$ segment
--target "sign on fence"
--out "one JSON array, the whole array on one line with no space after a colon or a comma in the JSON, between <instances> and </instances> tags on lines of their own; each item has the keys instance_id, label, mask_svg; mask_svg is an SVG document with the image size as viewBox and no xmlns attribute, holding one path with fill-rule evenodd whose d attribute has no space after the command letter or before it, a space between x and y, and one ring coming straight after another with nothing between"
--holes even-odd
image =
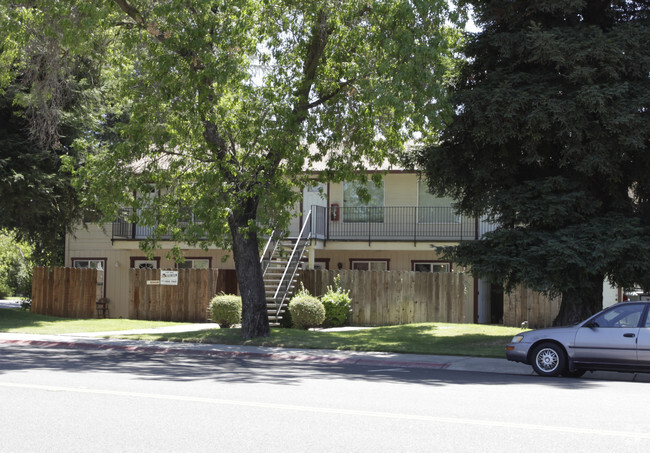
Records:
<instances>
[{"instance_id":1,"label":"sign on fence","mask_svg":"<svg viewBox=\"0 0 650 453\"><path fill-rule=\"evenodd\" d=\"M156 320L187 322L203 322L207 320L207 310L209 302L213 296L222 291L233 294L237 292L235 270L203 269L186 269L172 270L146 269L130 269L129 274L129 319Z\"/></svg>"},{"instance_id":2,"label":"sign on fence","mask_svg":"<svg viewBox=\"0 0 650 453\"><path fill-rule=\"evenodd\" d=\"M171 285L173 286L178 285L178 271L170 270L161 270L160 283L162 285Z\"/></svg>"}]
</instances>

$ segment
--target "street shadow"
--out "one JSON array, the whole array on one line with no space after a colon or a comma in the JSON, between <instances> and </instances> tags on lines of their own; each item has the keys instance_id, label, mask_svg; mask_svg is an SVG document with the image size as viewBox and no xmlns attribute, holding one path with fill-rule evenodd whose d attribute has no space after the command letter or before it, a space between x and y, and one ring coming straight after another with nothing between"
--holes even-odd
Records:
<instances>
[{"instance_id":1,"label":"street shadow","mask_svg":"<svg viewBox=\"0 0 650 453\"><path fill-rule=\"evenodd\" d=\"M158 353L105 350L88 350L15 346L1 346L0 351L0 374L38 370L77 373L122 373L136 380L191 382L207 381L223 383L293 385L299 385L306 380L322 380L338 379L357 380L366 382L401 383L435 386L477 384L488 385L541 385L567 389L590 389L600 387L605 381L592 379L544 378L528 375L515 375L458 371L438 369L406 368L388 365L367 365L277 360L258 358L229 358L173 352Z\"/></svg>"}]
</instances>

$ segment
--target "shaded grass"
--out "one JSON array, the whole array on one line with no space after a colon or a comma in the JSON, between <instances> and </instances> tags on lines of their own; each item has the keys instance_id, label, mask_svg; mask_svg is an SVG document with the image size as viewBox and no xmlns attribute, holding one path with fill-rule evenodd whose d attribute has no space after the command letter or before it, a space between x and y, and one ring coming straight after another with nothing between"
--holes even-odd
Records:
<instances>
[{"instance_id":1,"label":"shaded grass","mask_svg":"<svg viewBox=\"0 0 650 453\"><path fill-rule=\"evenodd\" d=\"M119 319L77 319L61 318L36 314L19 309L0 309L0 332L43 334L58 334L88 332L97 332L152 328L179 325L185 325L188 323L181 323Z\"/></svg>"},{"instance_id":2,"label":"shaded grass","mask_svg":"<svg viewBox=\"0 0 650 453\"><path fill-rule=\"evenodd\" d=\"M214 329L194 332L128 336L129 339L182 342L278 347L291 348L389 352L418 354L457 355L483 357L504 357L504 346L522 329L499 326L492 326L469 324L424 323L393 326L378 327L358 330L336 331L307 331L295 329L272 328L270 337L245 340L241 339L241 329Z\"/></svg>"},{"instance_id":3,"label":"shaded grass","mask_svg":"<svg viewBox=\"0 0 650 453\"><path fill-rule=\"evenodd\" d=\"M486 357L504 357L504 346L522 329L497 326L469 324L423 323L392 326L388 326L339 331L272 328L270 337L242 340L240 328L224 329L209 329L191 332L138 335L122 335L117 337L140 340L259 346L307 349L320 349L385 352ZM0 332L43 334L59 334L89 332L106 332L124 330L187 325L187 323L180 323L118 319L69 319L40 315L18 309L0 309Z\"/></svg>"}]
</instances>

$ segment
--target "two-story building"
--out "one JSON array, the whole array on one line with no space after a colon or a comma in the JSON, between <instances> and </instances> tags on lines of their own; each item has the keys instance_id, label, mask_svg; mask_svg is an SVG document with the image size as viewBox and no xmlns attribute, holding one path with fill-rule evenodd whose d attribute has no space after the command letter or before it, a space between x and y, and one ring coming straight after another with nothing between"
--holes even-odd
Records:
<instances>
[{"instance_id":1,"label":"two-story building","mask_svg":"<svg viewBox=\"0 0 650 453\"><path fill-rule=\"evenodd\" d=\"M394 171L385 174L379 186L369 181L366 187L369 199L361 199L358 194L358 182L315 184L304 189L301 203L295 207L297 215L290 224L290 235L298 235L304 224L311 238L304 253L302 267L309 268L372 270L380 271L407 270L422 272L461 272L465 270L443 259L434 247L456 244L464 240L477 240L488 225L474 218L463 217L454 211L451 199L438 198L428 193L425 183L414 172ZM124 220L118 220L103 228L91 224L87 230L80 229L67 237L65 258L67 266L96 268L103 271L98 287L98 295L111 299L111 316L128 317L128 269L145 267L166 269L183 268L209 268L234 269L234 262L229 251L211 248L206 251L181 245L185 261L179 264L167 256L174 243L162 241L152 257L146 258L139 247L139 242L148 236L150 229ZM500 321L503 303L497 300L491 305L489 285L475 285L475 322L487 323Z\"/></svg>"}]
</instances>

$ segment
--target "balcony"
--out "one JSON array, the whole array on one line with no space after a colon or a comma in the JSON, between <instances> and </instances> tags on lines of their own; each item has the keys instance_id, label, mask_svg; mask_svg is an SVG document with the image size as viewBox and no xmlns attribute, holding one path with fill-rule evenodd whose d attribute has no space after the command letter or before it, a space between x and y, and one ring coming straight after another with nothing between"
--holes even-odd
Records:
<instances>
[{"instance_id":1,"label":"balcony","mask_svg":"<svg viewBox=\"0 0 650 453\"><path fill-rule=\"evenodd\" d=\"M134 211L130 208L124 208L120 209L118 219L112 223L112 240L143 240L149 238L152 234L154 227L139 225L128 220L133 216ZM194 219L192 214L188 213L188 220L179 224L179 226L184 227L201 224L201 222ZM161 239L166 240L171 240L171 235L163 235Z\"/></svg>"},{"instance_id":2,"label":"balcony","mask_svg":"<svg viewBox=\"0 0 650 453\"><path fill-rule=\"evenodd\" d=\"M312 206L312 237L318 240L329 241L412 241L416 243L426 241L453 241L472 240L476 239L478 224L475 218L459 216L451 207L332 207Z\"/></svg>"},{"instance_id":3,"label":"balcony","mask_svg":"<svg viewBox=\"0 0 650 453\"><path fill-rule=\"evenodd\" d=\"M308 228L313 239L324 241L352 241L385 242L389 241L406 242L453 242L476 239L480 226L476 218L457 215L451 207L334 207L312 206L311 222ZM120 218L112 223L112 240L143 240L150 236L153 228L138 225L127 220L133 212L129 209L123 209L120 214ZM200 222L189 221L187 225ZM289 233L296 236L298 231Z\"/></svg>"}]
</instances>

